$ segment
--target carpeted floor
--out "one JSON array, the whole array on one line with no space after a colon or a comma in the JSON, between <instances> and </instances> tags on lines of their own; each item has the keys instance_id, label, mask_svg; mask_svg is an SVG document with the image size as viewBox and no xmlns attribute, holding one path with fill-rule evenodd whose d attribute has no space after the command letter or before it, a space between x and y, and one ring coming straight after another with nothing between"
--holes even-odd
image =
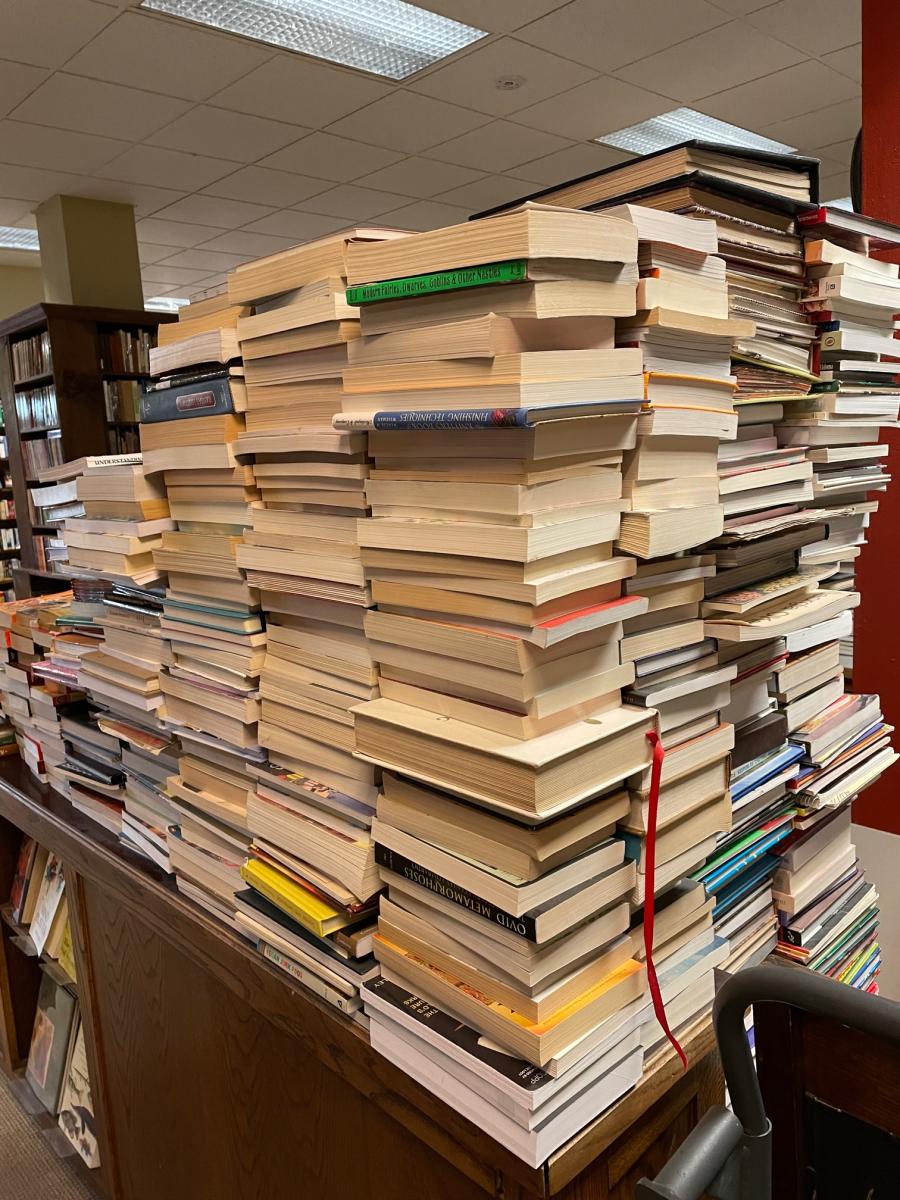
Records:
<instances>
[{"instance_id":1,"label":"carpeted floor","mask_svg":"<svg viewBox=\"0 0 900 1200\"><path fill-rule=\"evenodd\" d=\"M91 1194L75 1175L69 1164L60 1160L49 1145L35 1118L26 1114L9 1090L5 1081L0 1076L0 1200L93 1200Z\"/></svg>"}]
</instances>

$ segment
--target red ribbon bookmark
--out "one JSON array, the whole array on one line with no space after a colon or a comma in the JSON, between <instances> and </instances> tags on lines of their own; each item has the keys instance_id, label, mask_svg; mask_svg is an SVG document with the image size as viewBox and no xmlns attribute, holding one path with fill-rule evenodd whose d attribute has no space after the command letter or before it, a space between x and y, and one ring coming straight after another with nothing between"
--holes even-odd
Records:
<instances>
[{"instance_id":1,"label":"red ribbon bookmark","mask_svg":"<svg viewBox=\"0 0 900 1200\"><path fill-rule=\"evenodd\" d=\"M656 841L661 774L665 751L659 735L652 731L645 734L653 749L649 803L648 826L646 841L645 895L643 928L646 965L649 988L656 1018L667 1038L681 1059L684 1069L688 1069L688 1060L680 1044L671 1031L669 1026L653 960L653 949L655 914L655 873Z\"/></svg>"}]
</instances>

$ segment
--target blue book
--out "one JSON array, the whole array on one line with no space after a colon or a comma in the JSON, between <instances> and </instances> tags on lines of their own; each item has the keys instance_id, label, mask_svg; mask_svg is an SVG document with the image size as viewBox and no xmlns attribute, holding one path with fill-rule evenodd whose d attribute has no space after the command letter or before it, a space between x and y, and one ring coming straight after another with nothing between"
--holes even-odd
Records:
<instances>
[{"instance_id":1,"label":"blue book","mask_svg":"<svg viewBox=\"0 0 900 1200\"><path fill-rule=\"evenodd\" d=\"M778 858L773 855L765 854L731 882L717 893L712 915L714 923L735 909L746 896L755 889L762 880L773 874L778 865Z\"/></svg>"},{"instance_id":2,"label":"blue book","mask_svg":"<svg viewBox=\"0 0 900 1200\"><path fill-rule=\"evenodd\" d=\"M738 800L744 795L752 791L767 780L776 776L787 768L800 760L803 756L803 748L790 744L775 754L766 757L766 761L758 767L744 775L738 780L732 783L731 790L731 797L733 802Z\"/></svg>"},{"instance_id":3,"label":"blue book","mask_svg":"<svg viewBox=\"0 0 900 1200\"><path fill-rule=\"evenodd\" d=\"M742 872L790 834L792 825L788 821L785 826L778 828L748 848L734 859L730 860L708 876L702 880L708 895L715 893L726 883Z\"/></svg>"},{"instance_id":4,"label":"blue book","mask_svg":"<svg viewBox=\"0 0 900 1200\"><path fill-rule=\"evenodd\" d=\"M363 414L341 413L335 415L332 422L335 429L341 431L371 430L396 431L411 431L453 429L487 429L531 426L541 422L566 418L602 415L637 415L642 409L642 400L597 400L555 405L533 405L515 408L500 408L384 411Z\"/></svg>"}]
</instances>

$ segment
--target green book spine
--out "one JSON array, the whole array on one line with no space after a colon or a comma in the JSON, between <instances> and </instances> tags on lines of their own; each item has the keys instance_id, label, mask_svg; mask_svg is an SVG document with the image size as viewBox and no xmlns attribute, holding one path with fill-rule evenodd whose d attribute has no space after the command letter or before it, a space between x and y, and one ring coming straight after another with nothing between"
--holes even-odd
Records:
<instances>
[{"instance_id":1,"label":"green book spine","mask_svg":"<svg viewBox=\"0 0 900 1200\"><path fill-rule=\"evenodd\" d=\"M527 260L509 260L504 261L348 287L346 293L347 303L356 306L387 300L404 299L428 294L496 284L522 282L527 278Z\"/></svg>"}]
</instances>

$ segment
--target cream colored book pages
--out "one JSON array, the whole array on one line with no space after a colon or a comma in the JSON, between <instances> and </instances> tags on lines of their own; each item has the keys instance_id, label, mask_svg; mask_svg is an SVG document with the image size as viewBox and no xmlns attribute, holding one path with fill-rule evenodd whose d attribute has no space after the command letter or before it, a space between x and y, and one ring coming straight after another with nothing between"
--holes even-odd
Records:
<instances>
[{"instance_id":1,"label":"cream colored book pages","mask_svg":"<svg viewBox=\"0 0 900 1200\"><path fill-rule=\"evenodd\" d=\"M407 235L405 231L379 227L353 227L340 232L240 266L228 276L228 296L232 304L250 304L324 279L341 278L346 275L347 245L370 240L403 238Z\"/></svg>"},{"instance_id":2,"label":"cream colored book pages","mask_svg":"<svg viewBox=\"0 0 900 1200\"><path fill-rule=\"evenodd\" d=\"M151 374L158 375L182 368L212 362L225 363L240 357L240 347L236 331L232 329L215 329L205 333L200 333L169 344L150 349L150 364Z\"/></svg>"},{"instance_id":3,"label":"cream colored book pages","mask_svg":"<svg viewBox=\"0 0 900 1200\"><path fill-rule=\"evenodd\" d=\"M238 338L243 343L253 339L326 322L337 322L359 319L359 309L346 303L344 282L340 277L320 280L301 289L295 296L292 303L250 316L245 314L237 323Z\"/></svg>"},{"instance_id":4,"label":"cream colored book pages","mask_svg":"<svg viewBox=\"0 0 900 1200\"><path fill-rule=\"evenodd\" d=\"M351 285L507 260L540 258L555 259L565 258L627 263L637 262L637 235L630 223L596 214L528 204L517 210L492 218L413 235L392 243L353 243L347 249L347 279Z\"/></svg>"}]
</instances>

